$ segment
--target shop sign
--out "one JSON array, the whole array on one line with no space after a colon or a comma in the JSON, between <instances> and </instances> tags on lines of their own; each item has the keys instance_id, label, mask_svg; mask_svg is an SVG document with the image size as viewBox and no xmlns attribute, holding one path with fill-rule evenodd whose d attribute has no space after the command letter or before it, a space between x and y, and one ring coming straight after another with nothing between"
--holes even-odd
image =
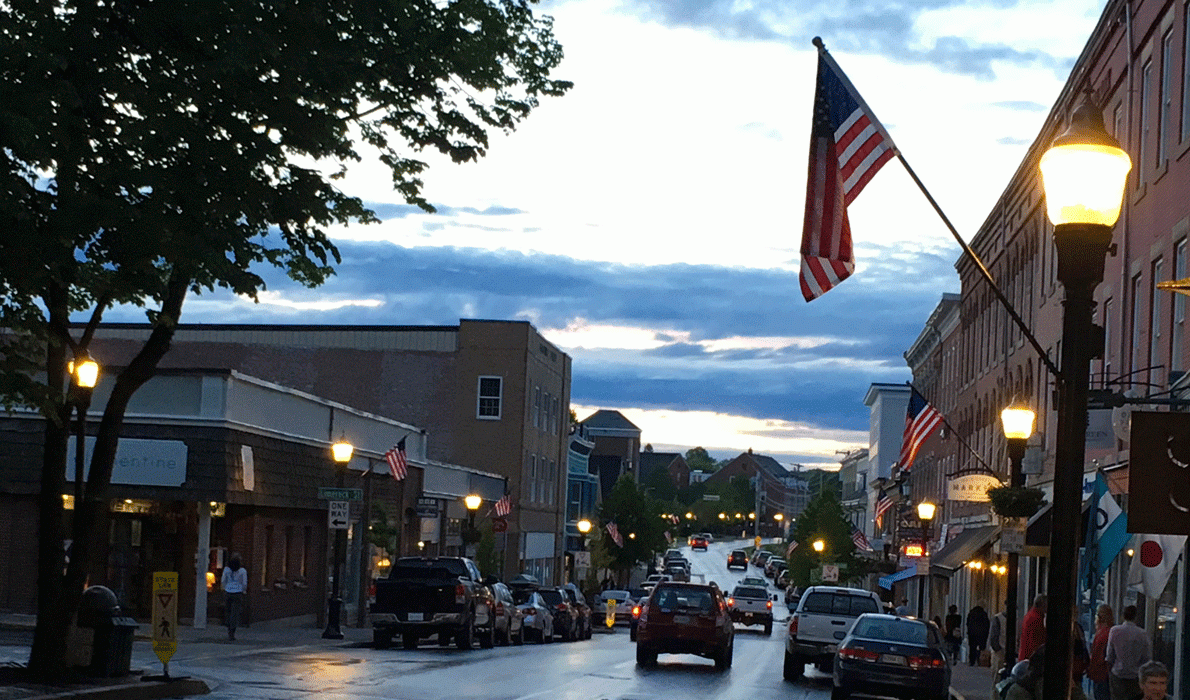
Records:
<instances>
[{"instance_id":1,"label":"shop sign","mask_svg":"<svg viewBox=\"0 0 1190 700\"><path fill-rule=\"evenodd\" d=\"M419 497L416 506L416 512L418 517L424 519L435 518L439 517L439 502L437 498L423 497Z\"/></svg>"},{"instance_id":2,"label":"shop sign","mask_svg":"<svg viewBox=\"0 0 1190 700\"><path fill-rule=\"evenodd\" d=\"M969 474L951 479L947 485L947 499L952 501L989 502L987 492L988 488L998 487L1003 485L997 477L989 474Z\"/></svg>"},{"instance_id":3,"label":"shop sign","mask_svg":"<svg viewBox=\"0 0 1190 700\"><path fill-rule=\"evenodd\" d=\"M110 483L149 486L180 487L186 481L187 459L187 446L183 441L119 438ZM84 467L84 478L88 475L95 437L87 436L84 441L85 460ZM68 459L65 478L69 482L75 482L74 459ZM68 454L75 455L74 436L68 438Z\"/></svg>"}]
</instances>

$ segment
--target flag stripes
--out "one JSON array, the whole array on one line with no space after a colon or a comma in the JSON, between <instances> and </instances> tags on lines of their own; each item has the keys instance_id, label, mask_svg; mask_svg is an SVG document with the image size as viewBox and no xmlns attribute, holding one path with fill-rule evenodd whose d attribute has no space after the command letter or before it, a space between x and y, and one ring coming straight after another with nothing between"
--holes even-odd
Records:
<instances>
[{"instance_id":1,"label":"flag stripes","mask_svg":"<svg viewBox=\"0 0 1190 700\"><path fill-rule=\"evenodd\" d=\"M903 473L909 471L921 446L925 441L942 423L943 419L941 414L929 404L923 396L911 387L911 394L906 416L906 423L903 435L901 452L898 462Z\"/></svg>"},{"instance_id":2,"label":"flag stripes","mask_svg":"<svg viewBox=\"0 0 1190 700\"><path fill-rule=\"evenodd\" d=\"M890 509L893 504L893 502L889 496L882 491L879 498L876 503L874 513L874 517L877 527L881 525L882 518L886 511Z\"/></svg>"},{"instance_id":3,"label":"flag stripes","mask_svg":"<svg viewBox=\"0 0 1190 700\"><path fill-rule=\"evenodd\" d=\"M511 510L510 494L505 494L502 498L497 501L494 506L494 511L497 517L504 517L510 514Z\"/></svg>"},{"instance_id":4,"label":"flag stripes","mask_svg":"<svg viewBox=\"0 0 1190 700\"><path fill-rule=\"evenodd\" d=\"M406 452L406 438L403 437L397 444L385 453L385 459L389 466L390 472L394 479L398 481L406 479L408 471L408 464Z\"/></svg>"}]
</instances>

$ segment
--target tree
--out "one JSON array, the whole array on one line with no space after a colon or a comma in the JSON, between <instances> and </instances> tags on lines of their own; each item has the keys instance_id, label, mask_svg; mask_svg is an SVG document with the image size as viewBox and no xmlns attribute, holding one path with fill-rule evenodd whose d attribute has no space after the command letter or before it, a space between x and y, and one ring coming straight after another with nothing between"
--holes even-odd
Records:
<instances>
[{"instance_id":1,"label":"tree","mask_svg":"<svg viewBox=\"0 0 1190 700\"><path fill-rule=\"evenodd\" d=\"M406 201L432 211L421 192L427 163L416 156L431 148L460 163L485 155L490 130L510 132L537 106L540 96L562 95L571 85L549 77L563 56L548 17L534 16L530 0L473 0L449 2L194 0L87 3L74 0L21 1L0 11L0 160L4 194L0 199L0 325L7 330L0 351L0 401L38 408L46 419L39 503L38 620L28 667L40 677L59 677L65 667L66 638L92 558L92 532L103 532L114 450L129 399L152 376L171 341L186 295L220 288L253 298L265 287L260 269L275 266L302 285L317 286L331 274L340 256L326 233L331 226L377 221L362 201L335 187L349 163L372 157L389 169L394 190ZM115 382L98 429L84 498L75 504L70 562L65 562L62 499L69 417L82 398L67 386L67 359L84 354L104 313L117 304L145 308L152 335ZM71 321L78 314L87 323L75 338Z\"/></svg>"},{"instance_id":2,"label":"tree","mask_svg":"<svg viewBox=\"0 0 1190 700\"><path fill-rule=\"evenodd\" d=\"M600 521L605 524L614 522L622 539L622 545L615 544L607 530L603 530L603 547L610 559L610 568L620 572L625 572L642 562L651 561L658 551L666 546L661 510L656 500L648 498L631 475L625 474L620 477L600 506Z\"/></svg>"},{"instance_id":3,"label":"tree","mask_svg":"<svg viewBox=\"0 0 1190 700\"><path fill-rule=\"evenodd\" d=\"M788 561L792 584L803 586L810 585L810 570L824 563L841 563L846 579L858 578L873 570L874 564L855 556L855 545L851 538L852 525L846 518L837 494L828 490L812 499L797 520L791 539L799 544ZM811 546L815 539L822 539L825 544L824 553L818 554Z\"/></svg>"},{"instance_id":4,"label":"tree","mask_svg":"<svg viewBox=\"0 0 1190 700\"><path fill-rule=\"evenodd\" d=\"M717 463L702 446L688 449L684 456L688 466L692 471L697 470L707 472L712 472L717 470Z\"/></svg>"}]
</instances>

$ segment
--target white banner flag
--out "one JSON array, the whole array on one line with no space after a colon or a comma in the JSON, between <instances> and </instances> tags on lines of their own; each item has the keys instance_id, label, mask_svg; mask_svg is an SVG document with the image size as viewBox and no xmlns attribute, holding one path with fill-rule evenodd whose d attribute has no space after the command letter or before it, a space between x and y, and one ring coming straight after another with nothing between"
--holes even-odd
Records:
<instances>
[{"instance_id":1,"label":"white banner flag","mask_svg":"<svg viewBox=\"0 0 1190 700\"><path fill-rule=\"evenodd\" d=\"M1129 585L1141 584L1143 593L1148 597L1156 598L1160 597L1173 570L1185 546L1186 535L1167 535L1137 534L1135 542L1135 553L1129 570L1128 581Z\"/></svg>"}]
</instances>

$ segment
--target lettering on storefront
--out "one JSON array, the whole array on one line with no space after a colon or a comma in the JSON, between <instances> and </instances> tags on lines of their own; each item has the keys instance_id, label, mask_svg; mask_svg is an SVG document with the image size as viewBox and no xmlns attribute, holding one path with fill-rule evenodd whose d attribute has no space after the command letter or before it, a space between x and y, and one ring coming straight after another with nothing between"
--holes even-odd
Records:
<instances>
[{"instance_id":1,"label":"lettering on storefront","mask_svg":"<svg viewBox=\"0 0 1190 700\"><path fill-rule=\"evenodd\" d=\"M947 485L947 499L954 501L981 502L988 502L989 498L987 494L988 489L1002 485L999 479L994 476L985 474L970 474L951 479Z\"/></svg>"}]
</instances>

